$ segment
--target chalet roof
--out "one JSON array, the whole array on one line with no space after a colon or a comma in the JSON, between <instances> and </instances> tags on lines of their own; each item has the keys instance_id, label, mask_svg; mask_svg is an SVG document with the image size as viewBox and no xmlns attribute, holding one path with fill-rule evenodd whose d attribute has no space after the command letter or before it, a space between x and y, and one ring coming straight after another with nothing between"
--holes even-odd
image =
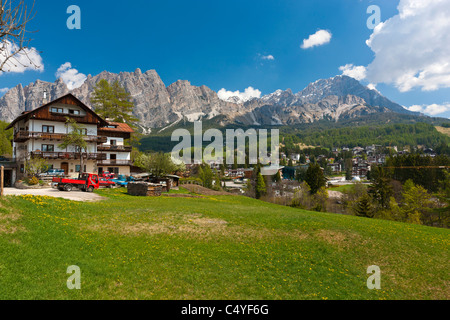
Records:
<instances>
[{"instance_id":1,"label":"chalet roof","mask_svg":"<svg viewBox=\"0 0 450 320\"><path fill-rule=\"evenodd\" d=\"M104 127L99 128L99 130L109 132L117 132L134 133L134 131L128 124L124 123L113 122L109 122L108 125ZM116 126L116 128L111 128L107 126L110 126Z\"/></svg>"},{"instance_id":2,"label":"chalet roof","mask_svg":"<svg viewBox=\"0 0 450 320\"><path fill-rule=\"evenodd\" d=\"M89 107L80 100L70 93L69 93L56 99L37 108L33 110L29 111L25 111L10 124L6 129L6 130L12 128L17 122L22 120L26 118L30 118L38 111L46 107L56 103L61 102L60 101L68 98L74 100L77 104L79 106L87 112L92 113L99 121L100 126L104 126L108 125L108 122L95 113L95 111Z\"/></svg>"}]
</instances>

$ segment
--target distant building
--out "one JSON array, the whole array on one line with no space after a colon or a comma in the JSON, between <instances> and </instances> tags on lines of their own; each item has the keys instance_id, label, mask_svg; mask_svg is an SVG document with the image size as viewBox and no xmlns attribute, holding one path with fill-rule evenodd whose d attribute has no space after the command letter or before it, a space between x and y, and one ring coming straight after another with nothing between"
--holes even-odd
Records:
<instances>
[{"instance_id":1,"label":"distant building","mask_svg":"<svg viewBox=\"0 0 450 320\"><path fill-rule=\"evenodd\" d=\"M282 166L268 166L266 167L261 167L261 174L265 176L273 176L279 172L282 178L282 171L284 167Z\"/></svg>"},{"instance_id":2,"label":"distant building","mask_svg":"<svg viewBox=\"0 0 450 320\"><path fill-rule=\"evenodd\" d=\"M361 162L354 164L352 170L352 176L357 177L366 177L368 172L371 170L369 163L365 162Z\"/></svg>"},{"instance_id":3,"label":"distant building","mask_svg":"<svg viewBox=\"0 0 450 320\"><path fill-rule=\"evenodd\" d=\"M339 163L330 163L326 165L329 167L330 167L332 172L341 172L342 170L342 165Z\"/></svg>"},{"instance_id":4,"label":"distant building","mask_svg":"<svg viewBox=\"0 0 450 320\"><path fill-rule=\"evenodd\" d=\"M292 153L294 154L290 154L290 159L297 162L300 160L300 154L296 153Z\"/></svg>"}]
</instances>

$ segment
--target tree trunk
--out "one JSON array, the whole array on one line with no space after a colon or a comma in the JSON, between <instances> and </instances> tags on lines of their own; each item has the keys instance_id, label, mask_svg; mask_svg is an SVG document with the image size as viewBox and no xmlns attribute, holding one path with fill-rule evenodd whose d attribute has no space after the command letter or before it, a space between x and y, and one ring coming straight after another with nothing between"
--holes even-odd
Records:
<instances>
[{"instance_id":1,"label":"tree trunk","mask_svg":"<svg viewBox=\"0 0 450 320\"><path fill-rule=\"evenodd\" d=\"M82 152L80 152L80 170L79 174L85 173L84 172L84 153Z\"/></svg>"}]
</instances>

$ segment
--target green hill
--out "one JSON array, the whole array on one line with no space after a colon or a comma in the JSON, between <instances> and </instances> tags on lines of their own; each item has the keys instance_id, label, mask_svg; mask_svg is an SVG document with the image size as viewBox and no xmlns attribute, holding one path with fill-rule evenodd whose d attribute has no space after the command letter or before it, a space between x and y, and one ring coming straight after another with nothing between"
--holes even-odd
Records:
<instances>
[{"instance_id":1,"label":"green hill","mask_svg":"<svg viewBox=\"0 0 450 320\"><path fill-rule=\"evenodd\" d=\"M208 196L194 197L186 194L175 197L140 198L129 196L122 190L98 191L108 199L97 203L77 202L54 198L25 196L3 198L0 203L0 299L449 299L449 230L378 220L333 214L310 212L276 205L240 196ZM366 285L367 267L376 264L381 268L381 290L369 290ZM81 290L67 290L66 283L69 276L65 270L73 264L81 268Z\"/></svg>"}]
</instances>

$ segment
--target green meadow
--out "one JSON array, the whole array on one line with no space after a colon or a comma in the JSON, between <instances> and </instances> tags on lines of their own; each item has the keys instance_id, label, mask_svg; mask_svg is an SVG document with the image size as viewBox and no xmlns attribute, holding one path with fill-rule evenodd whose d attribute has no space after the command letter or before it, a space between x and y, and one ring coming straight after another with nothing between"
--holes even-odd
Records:
<instances>
[{"instance_id":1,"label":"green meadow","mask_svg":"<svg viewBox=\"0 0 450 320\"><path fill-rule=\"evenodd\" d=\"M449 299L449 230L409 224L334 214L311 212L272 204L240 196L193 196L183 189L177 197L166 196L143 198L130 196L122 189L95 191L106 198L100 202L76 202L57 198L24 196L4 198L0 200L0 299L265 299ZM67 267L77 265L81 271L81 290L68 290L67 285ZM377 265L381 270L381 290L367 289L367 267Z\"/></svg>"}]
</instances>

